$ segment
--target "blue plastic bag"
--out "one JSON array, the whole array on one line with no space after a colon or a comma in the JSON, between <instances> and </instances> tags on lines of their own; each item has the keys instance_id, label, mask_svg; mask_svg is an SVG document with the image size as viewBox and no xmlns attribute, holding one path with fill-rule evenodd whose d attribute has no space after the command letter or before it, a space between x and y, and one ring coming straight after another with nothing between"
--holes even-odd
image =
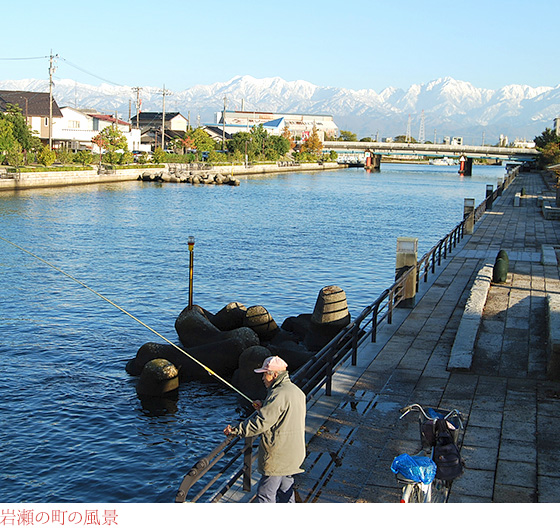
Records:
<instances>
[{"instance_id":1,"label":"blue plastic bag","mask_svg":"<svg viewBox=\"0 0 560 530\"><path fill-rule=\"evenodd\" d=\"M421 482L425 484L430 484L435 478L437 468L435 462L428 457L422 456L413 456L406 454L401 454L395 458L391 466L391 470L396 474L399 473L408 479L417 482Z\"/></svg>"}]
</instances>

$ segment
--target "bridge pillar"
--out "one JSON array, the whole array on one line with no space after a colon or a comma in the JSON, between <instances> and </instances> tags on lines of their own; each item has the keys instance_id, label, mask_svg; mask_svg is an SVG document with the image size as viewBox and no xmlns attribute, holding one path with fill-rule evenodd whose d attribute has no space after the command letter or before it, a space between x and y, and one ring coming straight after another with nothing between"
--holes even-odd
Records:
<instances>
[{"instance_id":1,"label":"bridge pillar","mask_svg":"<svg viewBox=\"0 0 560 530\"><path fill-rule=\"evenodd\" d=\"M377 171L380 170L381 159L381 155L377 155L373 153L370 151L366 151L365 154L365 169L373 170Z\"/></svg>"},{"instance_id":2,"label":"bridge pillar","mask_svg":"<svg viewBox=\"0 0 560 530\"><path fill-rule=\"evenodd\" d=\"M459 173L464 176L472 176L472 168L473 160L463 155L460 158L460 164Z\"/></svg>"}]
</instances>

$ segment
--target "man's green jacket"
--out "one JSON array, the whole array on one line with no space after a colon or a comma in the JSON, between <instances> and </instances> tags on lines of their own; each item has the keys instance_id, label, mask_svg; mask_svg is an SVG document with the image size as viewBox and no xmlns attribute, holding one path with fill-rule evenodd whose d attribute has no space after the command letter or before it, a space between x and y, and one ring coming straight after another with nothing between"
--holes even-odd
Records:
<instances>
[{"instance_id":1,"label":"man's green jacket","mask_svg":"<svg viewBox=\"0 0 560 530\"><path fill-rule=\"evenodd\" d=\"M245 437L261 435L258 456L258 471L262 474L268 476L287 476L303 472L301 466L305 457L305 430L306 398L304 393L291 381L287 372L281 372L268 390L267 396L261 408L257 414L241 423L233 429L233 433Z\"/></svg>"}]
</instances>

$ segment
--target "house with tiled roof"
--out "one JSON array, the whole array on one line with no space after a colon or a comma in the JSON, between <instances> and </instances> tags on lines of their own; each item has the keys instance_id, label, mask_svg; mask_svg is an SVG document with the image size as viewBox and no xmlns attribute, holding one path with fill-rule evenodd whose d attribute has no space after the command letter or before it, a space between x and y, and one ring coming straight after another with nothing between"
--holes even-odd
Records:
<instances>
[{"instance_id":1,"label":"house with tiled roof","mask_svg":"<svg viewBox=\"0 0 560 530\"><path fill-rule=\"evenodd\" d=\"M148 129L157 128L161 128L163 117L163 112L140 112L139 114L131 118L131 123L135 126L137 126L144 131ZM178 112L165 112L165 128L166 130L187 132L188 120Z\"/></svg>"},{"instance_id":2,"label":"house with tiled roof","mask_svg":"<svg viewBox=\"0 0 560 530\"><path fill-rule=\"evenodd\" d=\"M49 141L50 97L49 93L24 91L16 91L0 90L0 112L6 112L10 105L17 106L21 111L31 129L36 132L37 136L43 141ZM62 112L53 97L52 106L53 127L56 119L62 118Z\"/></svg>"},{"instance_id":3,"label":"house with tiled roof","mask_svg":"<svg viewBox=\"0 0 560 530\"><path fill-rule=\"evenodd\" d=\"M130 124L111 115L81 110L70 107L62 107L61 110L62 117L53 121L53 148L65 148L74 151L84 149L93 149L92 139L104 129L107 127L117 127L123 134L127 140L129 150L141 150L140 130L132 128Z\"/></svg>"}]
</instances>

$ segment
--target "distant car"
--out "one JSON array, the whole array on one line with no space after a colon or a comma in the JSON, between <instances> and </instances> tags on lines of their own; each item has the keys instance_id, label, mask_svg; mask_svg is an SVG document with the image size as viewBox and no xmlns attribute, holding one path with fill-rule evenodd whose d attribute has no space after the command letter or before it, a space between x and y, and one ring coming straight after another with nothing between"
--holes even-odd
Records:
<instances>
[{"instance_id":1,"label":"distant car","mask_svg":"<svg viewBox=\"0 0 560 530\"><path fill-rule=\"evenodd\" d=\"M138 162L139 161L141 157L146 156L149 160L151 157L150 153L143 151L138 150L134 150L131 152L133 156L134 162Z\"/></svg>"}]
</instances>

